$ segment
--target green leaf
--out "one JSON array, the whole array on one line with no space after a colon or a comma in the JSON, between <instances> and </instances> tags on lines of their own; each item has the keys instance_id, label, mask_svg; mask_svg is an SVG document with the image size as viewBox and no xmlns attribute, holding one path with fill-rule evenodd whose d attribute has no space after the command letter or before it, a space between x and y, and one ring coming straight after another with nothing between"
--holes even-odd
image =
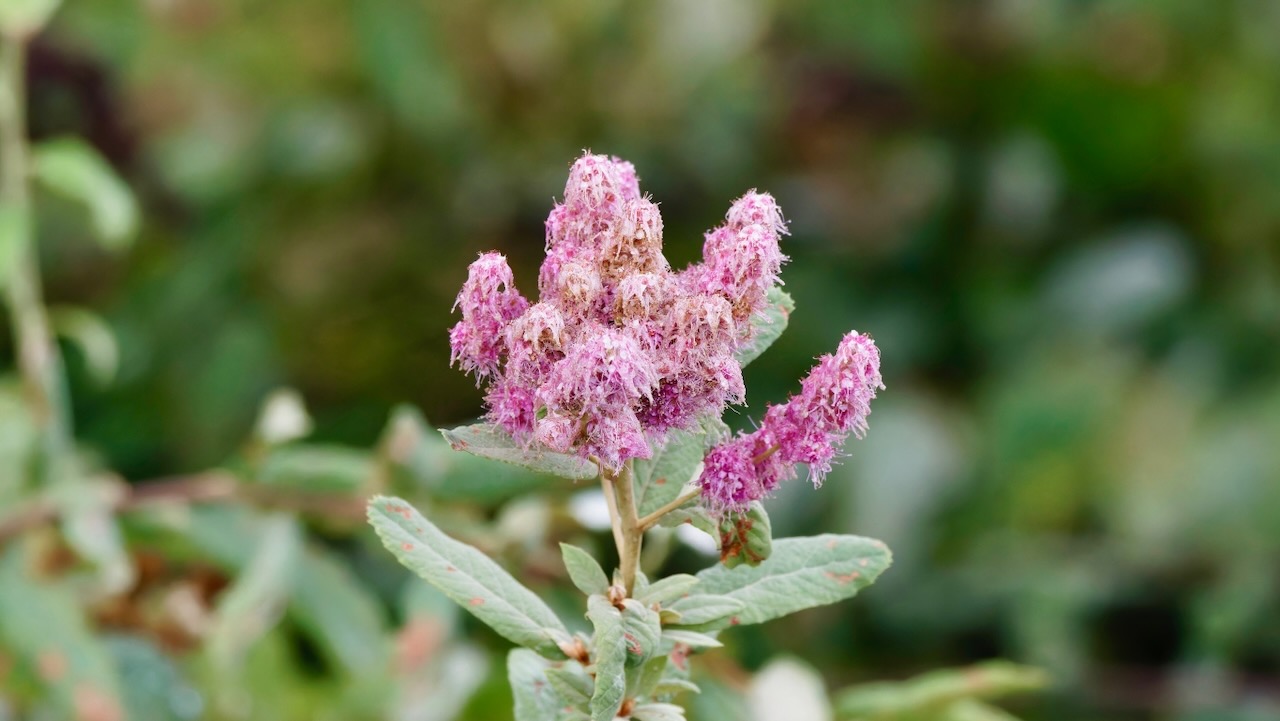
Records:
<instances>
[{"instance_id":1,"label":"green leaf","mask_svg":"<svg viewBox=\"0 0 1280 721\"><path fill-rule=\"evenodd\" d=\"M280 513L267 518L257 539L257 552L230 588L219 597L208 641L209 654L219 668L226 670L234 668L242 661L249 647L276 624L284 611L294 588L294 576L302 549L302 532L293 516Z\"/></svg>"},{"instance_id":2,"label":"green leaf","mask_svg":"<svg viewBox=\"0 0 1280 721\"><path fill-rule=\"evenodd\" d=\"M715 637L702 633L676 628L670 628L662 630L662 640L674 644L680 644L688 646L692 649L701 649L718 648L724 646Z\"/></svg>"},{"instance_id":3,"label":"green leaf","mask_svg":"<svg viewBox=\"0 0 1280 721\"><path fill-rule=\"evenodd\" d=\"M581 548L561 542L560 546L565 566L574 585L586 595L606 593L609 586L609 579L599 564L591 555Z\"/></svg>"},{"instance_id":4,"label":"green leaf","mask_svg":"<svg viewBox=\"0 0 1280 721\"><path fill-rule=\"evenodd\" d=\"M649 696L658 684L666 674L669 658L665 655L658 655L645 662L638 672L633 669L628 675L628 684L626 696L630 698L641 698Z\"/></svg>"},{"instance_id":5,"label":"green leaf","mask_svg":"<svg viewBox=\"0 0 1280 721\"><path fill-rule=\"evenodd\" d=\"M652 695L657 696L665 696L670 697L685 692L697 694L701 692L701 688L696 684L686 679L674 677L669 677L661 680L652 691Z\"/></svg>"},{"instance_id":6,"label":"green leaf","mask_svg":"<svg viewBox=\"0 0 1280 721\"><path fill-rule=\"evenodd\" d=\"M1017 693L1037 690L1047 685L1048 679L1044 671L1003 661L991 661L964 668L938 670L900 682L880 682L856 685L835 694L835 704L839 717L851 719L874 718L895 718L921 714L942 717L942 711L965 699L991 699Z\"/></svg>"},{"instance_id":7,"label":"green leaf","mask_svg":"<svg viewBox=\"0 0 1280 721\"><path fill-rule=\"evenodd\" d=\"M647 459L635 459L633 466L633 479L635 500L640 517L648 515L677 498L687 483L692 481L704 457L704 444L703 435L680 430L672 430L663 444L651 444L651 457Z\"/></svg>"},{"instance_id":8,"label":"green leaf","mask_svg":"<svg viewBox=\"0 0 1280 721\"><path fill-rule=\"evenodd\" d=\"M122 718L132 721L194 721L200 717L200 693L183 674L178 666L148 639L136 636L112 635L105 638L105 644L111 655L120 680L123 704L126 711Z\"/></svg>"},{"instance_id":9,"label":"green leaf","mask_svg":"<svg viewBox=\"0 0 1280 721\"><path fill-rule=\"evenodd\" d=\"M544 602L478 549L450 538L403 500L379 496L371 499L368 508L369 519L384 544L401 563L435 586L451 599L512 642L532 649L549 658L564 658L559 644L569 641L569 634L561 621Z\"/></svg>"},{"instance_id":10,"label":"green leaf","mask_svg":"<svg viewBox=\"0 0 1280 721\"><path fill-rule=\"evenodd\" d=\"M67 719L82 718L84 704L93 704L94 710L110 714L110 718L123 718L118 678L108 651L91 629L72 589L58 586L29 577L23 567L22 543L11 543L0 564L0 644L11 658L31 671L40 684L44 695L59 711L58 717Z\"/></svg>"},{"instance_id":11,"label":"green leaf","mask_svg":"<svg viewBox=\"0 0 1280 721\"><path fill-rule=\"evenodd\" d=\"M740 365L744 367L759 356L780 337L786 329L790 314L794 311L795 305L791 296L776 285L767 294L767 305L763 313L753 317L751 323L754 333L752 339L736 350L736 357Z\"/></svg>"},{"instance_id":12,"label":"green leaf","mask_svg":"<svg viewBox=\"0 0 1280 721\"><path fill-rule=\"evenodd\" d=\"M725 625L738 625L730 618L735 618L745 610L743 601L728 595L721 595L709 593L700 593L680 598L668 605L667 608L680 614L679 626L699 627L710 625L721 627Z\"/></svg>"},{"instance_id":13,"label":"green leaf","mask_svg":"<svg viewBox=\"0 0 1280 721\"><path fill-rule=\"evenodd\" d=\"M685 717L682 708L671 704L659 703L639 704L633 711L630 718L636 721L684 721Z\"/></svg>"},{"instance_id":14,"label":"green leaf","mask_svg":"<svg viewBox=\"0 0 1280 721\"><path fill-rule=\"evenodd\" d=\"M620 708L626 691L625 667L627 662L626 631L621 612L602 595L592 595L588 600L588 616L595 629L592 645L596 675L595 686L590 705L592 721L612 721Z\"/></svg>"},{"instance_id":15,"label":"green leaf","mask_svg":"<svg viewBox=\"0 0 1280 721\"><path fill-rule=\"evenodd\" d=\"M689 594L698 582L697 577L689 574L675 574L661 579L651 584L642 592L636 592L636 598L647 605L656 603L664 607L679 598Z\"/></svg>"},{"instance_id":16,"label":"green leaf","mask_svg":"<svg viewBox=\"0 0 1280 721\"><path fill-rule=\"evenodd\" d=\"M119 349L115 336L110 327L100 316L88 310L72 307L58 307L49 309L50 323L56 334L74 343L84 357L86 367L95 382L101 385L107 385L114 379L119 363Z\"/></svg>"},{"instance_id":17,"label":"green leaf","mask_svg":"<svg viewBox=\"0 0 1280 721\"><path fill-rule=\"evenodd\" d=\"M854 596L858 590L869 585L891 564L891 554L883 542L861 537L826 534L812 537L782 539L775 543L771 557L756 567L742 565L731 569L719 564L698 573L700 593L728 597L743 603L743 608L735 617L740 624L761 623L805 609L837 602Z\"/></svg>"},{"instance_id":18,"label":"green leaf","mask_svg":"<svg viewBox=\"0 0 1280 721\"><path fill-rule=\"evenodd\" d=\"M546 659L527 649L518 648L510 650L507 667L509 681L513 693L515 721L568 721L581 716L565 710L567 702L558 695L548 679L547 672L549 665Z\"/></svg>"},{"instance_id":19,"label":"green leaf","mask_svg":"<svg viewBox=\"0 0 1280 721\"><path fill-rule=\"evenodd\" d=\"M32 160L35 177L51 190L83 204L89 211L95 231L104 245L111 249L120 249L128 244L137 230L139 214L136 202L129 188L95 149L77 138L64 138L40 143L33 149Z\"/></svg>"},{"instance_id":20,"label":"green leaf","mask_svg":"<svg viewBox=\"0 0 1280 721\"><path fill-rule=\"evenodd\" d=\"M577 456L525 447L519 444L501 429L485 422L441 431L443 436L453 449L523 467L539 472L574 480L590 480L598 477L598 468L591 461Z\"/></svg>"},{"instance_id":21,"label":"green leaf","mask_svg":"<svg viewBox=\"0 0 1280 721\"><path fill-rule=\"evenodd\" d=\"M756 566L768 558L772 551L772 538L770 521L762 503L753 500L745 514L728 516L720 524L720 536L719 543L721 563L730 569L742 564Z\"/></svg>"},{"instance_id":22,"label":"green leaf","mask_svg":"<svg viewBox=\"0 0 1280 721\"><path fill-rule=\"evenodd\" d=\"M387 626L380 603L351 571L349 566L328 552L309 547L302 556L295 581L289 613L303 631L314 640L321 651L333 665L353 676L380 675L389 650L386 640Z\"/></svg>"},{"instance_id":23,"label":"green leaf","mask_svg":"<svg viewBox=\"0 0 1280 721\"><path fill-rule=\"evenodd\" d=\"M627 653L627 666L632 667L641 665L654 655L659 644L662 630L657 612L637 600L628 598L623 601L622 618L625 630L624 637Z\"/></svg>"},{"instance_id":24,"label":"green leaf","mask_svg":"<svg viewBox=\"0 0 1280 721\"><path fill-rule=\"evenodd\" d=\"M60 0L1 0L0 5L0 33L10 37L23 38L30 37L43 28L60 4Z\"/></svg>"},{"instance_id":25,"label":"green leaf","mask_svg":"<svg viewBox=\"0 0 1280 721\"><path fill-rule=\"evenodd\" d=\"M546 669L546 677L556 692L564 702L580 708L586 708L589 703L594 691L594 680L578 662L568 661L559 667L551 666Z\"/></svg>"},{"instance_id":26,"label":"green leaf","mask_svg":"<svg viewBox=\"0 0 1280 721\"><path fill-rule=\"evenodd\" d=\"M354 494L371 483L375 470L374 462L367 452L344 447L316 444L292 444L270 448L256 471L255 480L258 484L297 493L321 493Z\"/></svg>"},{"instance_id":27,"label":"green leaf","mask_svg":"<svg viewBox=\"0 0 1280 721\"><path fill-rule=\"evenodd\" d=\"M530 491L542 489L560 481L556 477L507 464L495 464L484 458L454 451L441 435L427 424L418 411L408 405L396 408L381 443L380 453L390 467L393 482L414 494L424 493L440 501L462 501L495 504Z\"/></svg>"}]
</instances>

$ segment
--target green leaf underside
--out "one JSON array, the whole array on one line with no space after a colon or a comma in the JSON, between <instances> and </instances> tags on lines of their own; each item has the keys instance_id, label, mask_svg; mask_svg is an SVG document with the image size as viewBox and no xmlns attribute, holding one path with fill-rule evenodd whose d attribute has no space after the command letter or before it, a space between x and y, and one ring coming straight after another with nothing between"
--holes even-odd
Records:
<instances>
[{"instance_id":1,"label":"green leaf underside","mask_svg":"<svg viewBox=\"0 0 1280 721\"><path fill-rule=\"evenodd\" d=\"M894 718L904 715L930 713L941 718L943 708L950 712L956 703L968 699L992 699L1016 693L1036 690L1044 687L1049 679L1042 670L1002 661L991 661L964 668L933 671L904 681L861 684L841 691L835 697L835 704L840 718Z\"/></svg>"},{"instance_id":2,"label":"green leaf underside","mask_svg":"<svg viewBox=\"0 0 1280 721\"><path fill-rule=\"evenodd\" d=\"M677 628L663 629L662 639L673 644L682 644L694 649L706 649L723 647L722 643L712 636L697 632Z\"/></svg>"},{"instance_id":3,"label":"green leaf underside","mask_svg":"<svg viewBox=\"0 0 1280 721\"><path fill-rule=\"evenodd\" d=\"M626 688L625 670L627 654L626 641L626 631L621 614L604 596L592 595L588 600L588 616L595 629L592 646L595 656L596 679L594 692L590 702L591 721L612 721L621 706Z\"/></svg>"},{"instance_id":4,"label":"green leaf underside","mask_svg":"<svg viewBox=\"0 0 1280 721\"><path fill-rule=\"evenodd\" d=\"M564 658L559 643L569 639L568 631L560 620L544 602L478 549L450 538L403 500L379 496L371 500L368 509L369 519L385 545L401 563L435 586L448 597L512 642L532 649L549 658Z\"/></svg>"},{"instance_id":5,"label":"green leaf underside","mask_svg":"<svg viewBox=\"0 0 1280 721\"><path fill-rule=\"evenodd\" d=\"M847 599L873 582L891 564L891 554L883 542L863 537L826 534L812 537L781 539L774 543L772 555L758 566L741 565L732 569L719 565L698 572L700 594L724 596L741 602L744 608L734 616L735 625L760 623L782 617L798 611Z\"/></svg>"},{"instance_id":6,"label":"green leaf underside","mask_svg":"<svg viewBox=\"0 0 1280 721\"><path fill-rule=\"evenodd\" d=\"M635 599L627 599L624 603L624 609L622 613L623 624L625 628L625 639L627 650L627 661L629 666L638 666L653 656L658 646L661 634L661 627L658 613Z\"/></svg>"},{"instance_id":7,"label":"green leaf underside","mask_svg":"<svg viewBox=\"0 0 1280 721\"><path fill-rule=\"evenodd\" d=\"M605 593L609 586L609 579L597 561L584 550L570 544L560 543L563 560L570 577L576 588L586 595Z\"/></svg>"},{"instance_id":8,"label":"green leaf underside","mask_svg":"<svg viewBox=\"0 0 1280 721\"><path fill-rule=\"evenodd\" d=\"M745 610L743 601L728 595L699 593L678 599L667 606L669 610L678 612L681 616L679 622L674 625L695 627L724 621L728 624L737 625L732 619Z\"/></svg>"},{"instance_id":9,"label":"green leaf underside","mask_svg":"<svg viewBox=\"0 0 1280 721\"><path fill-rule=\"evenodd\" d=\"M767 294L767 305L762 316L752 317L751 323L755 331L752 340L739 348L735 354L740 366L744 367L762 354L782 335L787 326L790 314L794 311L795 305L791 296L776 285Z\"/></svg>"},{"instance_id":10,"label":"green leaf underside","mask_svg":"<svg viewBox=\"0 0 1280 721\"><path fill-rule=\"evenodd\" d=\"M584 708L588 705L594 689L594 682L581 665L571 661L560 667L551 666L546 669L546 676L558 695L565 703Z\"/></svg>"},{"instance_id":11,"label":"green leaf underside","mask_svg":"<svg viewBox=\"0 0 1280 721\"><path fill-rule=\"evenodd\" d=\"M643 704L636 707L630 718L636 721L681 721L685 719L683 709L676 705L656 703L654 704Z\"/></svg>"},{"instance_id":12,"label":"green leaf underside","mask_svg":"<svg viewBox=\"0 0 1280 721\"><path fill-rule=\"evenodd\" d=\"M576 456L544 450L526 448L518 443L502 430L491 424L480 423L449 429L441 430L441 434L454 449L475 455L527 468L536 471L574 480L589 480L598 477L598 468L589 460Z\"/></svg>"},{"instance_id":13,"label":"green leaf underside","mask_svg":"<svg viewBox=\"0 0 1280 721\"><path fill-rule=\"evenodd\" d=\"M652 456L648 459L636 459L633 472L634 492L639 516L647 515L676 499L686 484L692 480L694 474L704 455L704 436L681 430L673 430L668 435L665 443L660 445L651 444Z\"/></svg>"},{"instance_id":14,"label":"green leaf underside","mask_svg":"<svg viewBox=\"0 0 1280 721\"><path fill-rule=\"evenodd\" d=\"M549 665L547 661L528 649L518 648L510 650L507 666L509 682L513 693L515 721L568 721L586 718L567 709L567 702L557 694L547 676Z\"/></svg>"},{"instance_id":15,"label":"green leaf underside","mask_svg":"<svg viewBox=\"0 0 1280 721\"><path fill-rule=\"evenodd\" d=\"M675 600L691 592L698 582L697 577L690 574L674 574L654 582L641 592L636 592L636 598L647 604L657 603L665 607Z\"/></svg>"}]
</instances>

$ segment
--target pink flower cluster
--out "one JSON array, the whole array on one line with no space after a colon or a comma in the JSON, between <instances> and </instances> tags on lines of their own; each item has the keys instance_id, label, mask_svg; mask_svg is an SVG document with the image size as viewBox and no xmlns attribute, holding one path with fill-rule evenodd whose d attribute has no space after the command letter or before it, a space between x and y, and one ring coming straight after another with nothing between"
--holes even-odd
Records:
<instances>
[{"instance_id":1,"label":"pink flower cluster","mask_svg":"<svg viewBox=\"0 0 1280 721\"><path fill-rule=\"evenodd\" d=\"M795 463L808 464L811 479L818 486L829 471L838 448L851 432L860 438L866 429L871 400L883 386L879 368L879 352L869 335L852 332L843 338L834 354L824 355L803 381L801 392L782 404L768 407L760 427L753 432L740 435L708 451L699 481L704 505L716 514L741 511L752 501L761 499L773 491L781 481L795 476Z\"/></svg>"},{"instance_id":2,"label":"pink flower cluster","mask_svg":"<svg viewBox=\"0 0 1280 721\"><path fill-rule=\"evenodd\" d=\"M586 154L573 163L562 203L555 205L546 222L546 258L539 273L539 302L531 304L515 290L511 271L502 255L487 252L474 262L455 305L463 318L450 332L453 362L489 385L485 396L489 419L520 440L597 459L615 470L628 459L649 456L648 439L660 440L671 428L691 428L703 416L720 416L728 403L742 403L745 391L735 351L753 338L752 317L760 316L785 260L778 241L787 228L772 196L752 191L733 203L723 224L706 234L702 261L676 273L662 254L663 221L656 204L641 195L634 166L616 158Z\"/></svg>"}]
</instances>

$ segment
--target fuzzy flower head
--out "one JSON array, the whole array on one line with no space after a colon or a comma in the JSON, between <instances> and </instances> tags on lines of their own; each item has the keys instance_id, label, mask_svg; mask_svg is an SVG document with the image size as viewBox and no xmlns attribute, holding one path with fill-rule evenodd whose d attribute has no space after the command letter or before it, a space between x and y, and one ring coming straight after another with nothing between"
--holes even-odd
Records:
<instances>
[{"instance_id":1,"label":"fuzzy flower head","mask_svg":"<svg viewBox=\"0 0 1280 721\"><path fill-rule=\"evenodd\" d=\"M603 465L616 469L631 458L647 457L671 429L694 429L704 418L721 416L728 404L743 402L745 390L735 352L748 342L785 259L778 243L787 230L777 203L767 194L751 191L734 202L721 226L707 233L701 262L675 273L663 254L664 227L658 204L642 195L634 165L617 158L587 153L571 164L562 201L553 206L545 222L545 258L538 275L539 297L531 304L515 290L512 273L502 256L491 252L473 263L456 305L463 318L450 332L454 362L489 386L485 395L489 420L523 443L597 459ZM777 473L761 475L759 460L736 466L755 474L724 495L719 508L737 508L743 499L768 493L790 467L775 450ZM859 399L813 395L810 411L821 409L824 418L835 418Z\"/></svg>"},{"instance_id":2,"label":"fuzzy flower head","mask_svg":"<svg viewBox=\"0 0 1280 721\"><path fill-rule=\"evenodd\" d=\"M483 378L496 372L505 351L505 326L522 313L529 304L514 287L512 271L500 253L485 253L469 267L469 276L457 298L454 308L461 311L462 320L450 330L451 363L458 363L464 371Z\"/></svg>"},{"instance_id":3,"label":"fuzzy flower head","mask_svg":"<svg viewBox=\"0 0 1280 721\"><path fill-rule=\"evenodd\" d=\"M736 466L706 463L699 481L707 507L718 513L743 511L750 501L757 500L772 491L779 481L794 475L794 464L804 463L808 466L811 480L818 486L830 470L832 462L848 435L853 434L860 438L866 430L871 401L883 387L879 369L880 355L870 336L851 332L843 338L835 353L823 356L802 383L802 391L783 404L768 407L759 429L752 433L740 435L708 453L708 459L732 457L739 459ZM743 457L750 457L754 482L744 482Z\"/></svg>"}]
</instances>

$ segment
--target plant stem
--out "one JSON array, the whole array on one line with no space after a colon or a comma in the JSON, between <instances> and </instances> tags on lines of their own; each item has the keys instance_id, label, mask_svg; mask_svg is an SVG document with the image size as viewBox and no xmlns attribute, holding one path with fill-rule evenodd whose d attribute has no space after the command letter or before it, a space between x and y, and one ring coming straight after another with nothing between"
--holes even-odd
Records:
<instances>
[{"instance_id":1,"label":"plant stem","mask_svg":"<svg viewBox=\"0 0 1280 721\"><path fill-rule=\"evenodd\" d=\"M677 498L661 507L653 512L639 519L638 524L641 531L647 530L655 525L668 513L677 509L700 494L702 490L695 486L683 491Z\"/></svg>"},{"instance_id":2,"label":"plant stem","mask_svg":"<svg viewBox=\"0 0 1280 721\"><path fill-rule=\"evenodd\" d=\"M602 488L610 518L611 527L616 547L620 556L624 545L617 503L617 499L612 476L601 467L600 477Z\"/></svg>"},{"instance_id":3,"label":"plant stem","mask_svg":"<svg viewBox=\"0 0 1280 721\"><path fill-rule=\"evenodd\" d=\"M25 394L34 422L42 433L42 478L47 482L58 477L60 464L70 461L72 446L70 411L65 391L61 356L52 336L42 296L42 290L34 239L34 223L28 184L30 175L25 113L25 62L26 42L24 38L6 36L0 49L0 210L13 216L9 220L16 235L15 263L4 283L5 299L11 314L18 364L23 380Z\"/></svg>"},{"instance_id":4,"label":"plant stem","mask_svg":"<svg viewBox=\"0 0 1280 721\"><path fill-rule=\"evenodd\" d=\"M615 492L617 507L616 512L615 539L618 543L619 561L623 585L628 598L633 594L640 559L644 529L640 527L633 490L632 464L628 462L620 473L610 479ZM606 471L601 477L610 475Z\"/></svg>"}]
</instances>

